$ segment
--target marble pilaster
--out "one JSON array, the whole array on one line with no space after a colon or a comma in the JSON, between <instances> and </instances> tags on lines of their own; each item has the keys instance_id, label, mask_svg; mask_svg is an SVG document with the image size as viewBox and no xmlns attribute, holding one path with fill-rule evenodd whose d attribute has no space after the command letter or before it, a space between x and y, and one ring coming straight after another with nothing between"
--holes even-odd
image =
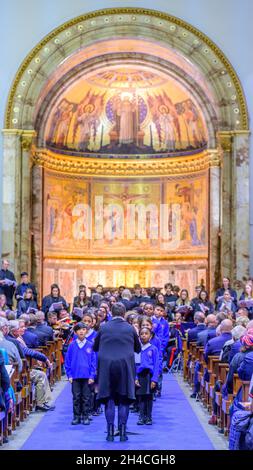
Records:
<instances>
[{"instance_id":1,"label":"marble pilaster","mask_svg":"<svg viewBox=\"0 0 253 470\"><path fill-rule=\"evenodd\" d=\"M233 281L246 281L249 276L249 198L249 131L241 131L239 132L234 132L233 138L232 159L232 186L231 190L232 200L232 272Z\"/></svg>"},{"instance_id":2,"label":"marble pilaster","mask_svg":"<svg viewBox=\"0 0 253 470\"><path fill-rule=\"evenodd\" d=\"M9 259L11 268L15 273L19 272L20 268L21 229L21 212L20 208L21 198L21 137L22 131L9 129L7 130L3 130L3 174L2 183L3 187L2 228L2 256Z\"/></svg>"},{"instance_id":3,"label":"marble pilaster","mask_svg":"<svg viewBox=\"0 0 253 470\"><path fill-rule=\"evenodd\" d=\"M231 157L233 138L232 132L219 132L218 135L219 152L221 160L221 266L220 281L223 276L231 277L232 261L232 197L231 193L232 187L232 155Z\"/></svg>"},{"instance_id":4,"label":"marble pilaster","mask_svg":"<svg viewBox=\"0 0 253 470\"><path fill-rule=\"evenodd\" d=\"M209 192L210 196L209 223L209 292L213 295L219 283L220 273L220 205L220 167L215 166L210 168L209 173Z\"/></svg>"},{"instance_id":5,"label":"marble pilaster","mask_svg":"<svg viewBox=\"0 0 253 470\"><path fill-rule=\"evenodd\" d=\"M42 292L43 278L43 265L42 267L43 259L43 215L43 168L34 164L32 171L32 238L31 242L32 258L32 269L31 276L34 281L35 279L38 289L39 298L41 299Z\"/></svg>"}]
</instances>

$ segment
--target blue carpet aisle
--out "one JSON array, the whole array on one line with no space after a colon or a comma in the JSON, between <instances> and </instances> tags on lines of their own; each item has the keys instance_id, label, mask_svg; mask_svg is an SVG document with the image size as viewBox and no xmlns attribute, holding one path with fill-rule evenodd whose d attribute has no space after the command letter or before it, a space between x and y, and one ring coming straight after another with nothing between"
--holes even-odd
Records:
<instances>
[{"instance_id":1,"label":"blue carpet aisle","mask_svg":"<svg viewBox=\"0 0 253 470\"><path fill-rule=\"evenodd\" d=\"M137 416L131 412L128 424L128 431L137 434L130 434L127 443L120 443L118 436L113 443L107 443L105 431L106 427L104 415L94 418L89 426L79 425L71 427L72 412L71 391L68 383L56 401L56 407L55 411L47 413L24 444L21 450L38 450L42 449L49 450L108 450L112 449L125 450L129 449L138 450L161 450L172 449L177 450L181 449L190 450L196 449L203 450L214 450L213 446L185 397L175 378L171 374L164 375L163 396L154 403L153 426L136 426Z\"/></svg>"}]
</instances>

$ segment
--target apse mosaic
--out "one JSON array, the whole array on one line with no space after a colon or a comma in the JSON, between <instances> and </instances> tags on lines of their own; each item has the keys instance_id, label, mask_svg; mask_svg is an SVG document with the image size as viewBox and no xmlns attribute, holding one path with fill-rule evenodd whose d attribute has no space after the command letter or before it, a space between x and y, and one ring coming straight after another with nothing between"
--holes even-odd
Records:
<instances>
[{"instance_id":1,"label":"apse mosaic","mask_svg":"<svg viewBox=\"0 0 253 470\"><path fill-rule=\"evenodd\" d=\"M126 68L122 66L98 70L91 75L79 78L65 89L51 111L47 123L45 135L46 145L50 148L60 150L64 153L101 155L102 156L112 156L151 155L160 156L205 148L207 141L207 134L201 110L184 88L174 79L163 73L151 68L139 66L130 66Z\"/></svg>"}]
</instances>

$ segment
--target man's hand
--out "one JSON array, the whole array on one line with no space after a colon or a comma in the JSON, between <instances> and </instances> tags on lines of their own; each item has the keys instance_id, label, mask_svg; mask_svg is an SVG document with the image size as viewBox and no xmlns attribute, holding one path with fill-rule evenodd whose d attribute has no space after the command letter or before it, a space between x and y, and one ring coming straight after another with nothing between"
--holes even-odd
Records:
<instances>
[{"instance_id":1,"label":"man's hand","mask_svg":"<svg viewBox=\"0 0 253 470\"><path fill-rule=\"evenodd\" d=\"M90 385L94 383L94 379L89 379L88 382L89 386Z\"/></svg>"},{"instance_id":2,"label":"man's hand","mask_svg":"<svg viewBox=\"0 0 253 470\"><path fill-rule=\"evenodd\" d=\"M151 382L151 389L154 389L156 387L156 383L152 381Z\"/></svg>"},{"instance_id":3,"label":"man's hand","mask_svg":"<svg viewBox=\"0 0 253 470\"><path fill-rule=\"evenodd\" d=\"M71 378L68 379L71 384L73 383L73 379Z\"/></svg>"},{"instance_id":4,"label":"man's hand","mask_svg":"<svg viewBox=\"0 0 253 470\"><path fill-rule=\"evenodd\" d=\"M135 380L135 385L138 387L140 387L140 384L138 379Z\"/></svg>"}]
</instances>

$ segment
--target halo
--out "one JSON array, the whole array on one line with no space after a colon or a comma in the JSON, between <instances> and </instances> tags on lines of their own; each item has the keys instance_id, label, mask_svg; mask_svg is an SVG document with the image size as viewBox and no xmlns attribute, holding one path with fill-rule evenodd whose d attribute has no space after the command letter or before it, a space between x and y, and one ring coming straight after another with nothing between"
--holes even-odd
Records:
<instances>
[{"instance_id":1,"label":"halo","mask_svg":"<svg viewBox=\"0 0 253 470\"><path fill-rule=\"evenodd\" d=\"M84 111L85 112L91 113L93 112L95 108L94 104L90 103L89 102L86 106L85 104Z\"/></svg>"},{"instance_id":2,"label":"halo","mask_svg":"<svg viewBox=\"0 0 253 470\"><path fill-rule=\"evenodd\" d=\"M162 114L165 112L167 114L169 113L169 109L168 106L163 104L164 105L160 105L158 108L159 112Z\"/></svg>"}]
</instances>

